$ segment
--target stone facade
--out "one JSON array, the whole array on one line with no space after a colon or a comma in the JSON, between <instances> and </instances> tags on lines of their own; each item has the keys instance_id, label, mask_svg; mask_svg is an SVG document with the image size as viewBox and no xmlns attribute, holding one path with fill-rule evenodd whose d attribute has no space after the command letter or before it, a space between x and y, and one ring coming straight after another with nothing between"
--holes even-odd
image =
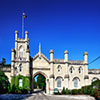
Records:
<instances>
[{"instance_id":1,"label":"stone facade","mask_svg":"<svg viewBox=\"0 0 100 100\"><path fill-rule=\"evenodd\" d=\"M67 49L64 53L64 59L54 59L53 57L54 53L53 50L50 50L50 59L46 58L41 52L41 47L39 44L39 51L32 59L30 56L29 44L28 33L26 30L25 35L25 39L19 39L18 36L18 31L16 31L15 34L15 47L16 48L12 49L11 60L11 71L9 76L8 74L9 79L11 79L11 77L16 75L16 76L20 74L21 75L25 76L29 76L33 79L36 75L41 74L46 78L46 92L52 94L55 87L59 89L59 91L63 89L63 87L70 89L78 89L82 87L83 86L89 85L94 81L97 79L100 79L100 68L99 70L93 69L88 69L88 54L86 51L83 56L84 56L84 60L83 61L79 60L81 61L73 60L75 61L69 60L68 59L68 53ZM33 82L32 80L31 83Z\"/></svg>"}]
</instances>

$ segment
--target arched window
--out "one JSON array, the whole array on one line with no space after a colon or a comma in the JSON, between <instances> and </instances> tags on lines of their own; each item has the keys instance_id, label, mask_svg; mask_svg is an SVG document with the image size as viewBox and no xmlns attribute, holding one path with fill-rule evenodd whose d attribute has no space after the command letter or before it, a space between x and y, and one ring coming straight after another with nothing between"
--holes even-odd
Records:
<instances>
[{"instance_id":1,"label":"arched window","mask_svg":"<svg viewBox=\"0 0 100 100\"><path fill-rule=\"evenodd\" d=\"M73 66L71 66L70 71L70 73L73 73L74 69Z\"/></svg>"},{"instance_id":2,"label":"arched window","mask_svg":"<svg viewBox=\"0 0 100 100\"><path fill-rule=\"evenodd\" d=\"M57 81L57 87L61 87L61 78L58 78Z\"/></svg>"},{"instance_id":3,"label":"arched window","mask_svg":"<svg viewBox=\"0 0 100 100\"><path fill-rule=\"evenodd\" d=\"M22 79L19 79L19 87L22 87Z\"/></svg>"},{"instance_id":4,"label":"arched window","mask_svg":"<svg viewBox=\"0 0 100 100\"><path fill-rule=\"evenodd\" d=\"M61 66L59 64L57 68L58 70L59 73L61 70Z\"/></svg>"},{"instance_id":5,"label":"arched window","mask_svg":"<svg viewBox=\"0 0 100 100\"><path fill-rule=\"evenodd\" d=\"M74 87L77 88L78 87L78 83L79 79L78 78L74 78L73 83L74 81Z\"/></svg>"},{"instance_id":6,"label":"arched window","mask_svg":"<svg viewBox=\"0 0 100 100\"><path fill-rule=\"evenodd\" d=\"M19 57L23 57L23 49L22 44L19 48Z\"/></svg>"},{"instance_id":7,"label":"arched window","mask_svg":"<svg viewBox=\"0 0 100 100\"><path fill-rule=\"evenodd\" d=\"M92 80L92 82L97 81L95 80L100 80L96 77L95 76Z\"/></svg>"},{"instance_id":8,"label":"arched window","mask_svg":"<svg viewBox=\"0 0 100 100\"><path fill-rule=\"evenodd\" d=\"M22 65L20 63L19 68L20 73L22 70Z\"/></svg>"},{"instance_id":9,"label":"arched window","mask_svg":"<svg viewBox=\"0 0 100 100\"><path fill-rule=\"evenodd\" d=\"M82 67L79 67L78 71L80 72L78 73L82 73Z\"/></svg>"}]
</instances>

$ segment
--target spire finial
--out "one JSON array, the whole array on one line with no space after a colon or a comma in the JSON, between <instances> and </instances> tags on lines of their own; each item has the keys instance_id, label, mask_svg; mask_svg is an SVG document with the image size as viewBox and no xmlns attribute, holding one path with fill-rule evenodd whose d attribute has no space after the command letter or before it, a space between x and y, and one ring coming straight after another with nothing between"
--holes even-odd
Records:
<instances>
[{"instance_id":1,"label":"spire finial","mask_svg":"<svg viewBox=\"0 0 100 100\"><path fill-rule=\"evenodd\" d=\"M41 52L41 44L39 42L39 52Z\"/></svg>"},{"instance_id":2,"label":"spire finial","mask_svg":"<svg viewBox=\"0 0 100 100\"><path fill-rule=\"evenodd\" d=\"M41 44L39 42L39 57L41 57Z\"/></svg>"}]
</instances>

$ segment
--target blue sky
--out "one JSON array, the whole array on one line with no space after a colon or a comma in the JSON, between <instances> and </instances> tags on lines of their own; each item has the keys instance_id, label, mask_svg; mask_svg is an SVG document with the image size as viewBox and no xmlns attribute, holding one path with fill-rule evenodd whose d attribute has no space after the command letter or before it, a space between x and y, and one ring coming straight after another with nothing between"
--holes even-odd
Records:
<instances>
[{"instance_id":1,"label":"blue sky","mask_svg":"<svg viewBox=\"0 0 100 100\"><path fill-rule=\"evenodd\" d=\"M14 48L14 44L15 34L14 35L15 30L19 30L19 36L21 39L22 27L22 12L26 12L27 16L25 20L25 30L28 30L29 34L30 44L30 49L31 53L30 53L32 57L38 52L38 46L40 41L42 48L42 52L49 60L49 53L50 49L54 49L54 58L59 58L63 59L64 57L64 51L67 49L69 52L69 59L72 60L83 60L83 55L84 51L88 51L89 62L90 62L100 55L100 0L0 0L0 59L5 58L6 58L8 64L9 62L10 64L11 56L11 48ZM89 68L100 68L100 59L93 63L93 64L89 65Z\"/></svg>"}]
</instances>

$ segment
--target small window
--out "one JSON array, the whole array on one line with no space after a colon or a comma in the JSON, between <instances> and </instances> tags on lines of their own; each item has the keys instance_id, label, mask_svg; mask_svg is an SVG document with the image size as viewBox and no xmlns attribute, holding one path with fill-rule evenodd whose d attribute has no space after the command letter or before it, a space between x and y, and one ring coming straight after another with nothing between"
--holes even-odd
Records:
<instances>
[{"instance_id":1,"label":"small window","mask_svg":"<svg viewBox=\"0 0 100 100\"><path fill-rule=\"evenodd\" d=\"M79 71L79 73L82 73L82 68L80 66Z\"/></svg>"},{"instance_id":2,"label":"small window","mask_svg":"<svg viewBox=\"0 0 100 100\"><path fill-rule=\"evenodd\" d=\"M61 87L61 78L58 78L57 81L57 87Z\"/></svg>"},{"instance_id":3,"label":"small window","mask_svg":"<svg viewBox=\"0 0 100 100\"><path fill-rule=\"evenodd\" d=\"M22 87L22 79L19 79L19 87Z\"/></svg>"},{"instance_id":4,"label":"small window","mask_svg":"<svg viewBox=\"0 0 100 100\"><path fill-rule=\"evenodd\" d=\"M22 70L22 65L20 64L19 69L20 73Z\"/></svg>"},{"instance_id":5,"label":"small window","mask_svg":"<svg viewBox=\"0 0 100 100\"><path fill-rule=\"evenodd\" d=\"M59 73L61 70L61 66L59 64L57 68L58 70Z\"/></svg>"},{"instance_id":6,"label":"small window","mask_svg":"<svg viewBox=\"0 0 100 100\"><path fill-rule=\"evenodd\" d=\"M73 67L73 65L70 69L70 73L73 73L73 69L74 71Z\"/></svg>"}]
</instances>

